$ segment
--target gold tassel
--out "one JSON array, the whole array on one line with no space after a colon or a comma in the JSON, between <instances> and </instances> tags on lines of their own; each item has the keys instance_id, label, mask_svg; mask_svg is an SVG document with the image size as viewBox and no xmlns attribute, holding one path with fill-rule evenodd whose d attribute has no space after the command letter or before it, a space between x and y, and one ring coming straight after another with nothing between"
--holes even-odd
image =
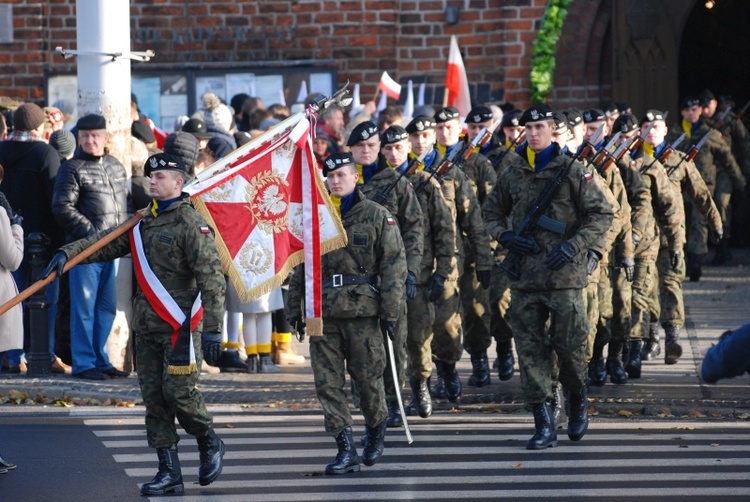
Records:
<instances>
[{"instance_id":1,"label":"gold tassel","mask_svg":"<svg viewBox=\"0 0 750 502\"><path fill-rule=\"evenodd\" d=\"M168 365L168 374L173 375L189 375L197 371L197 365L195 362L191 362L188 366L178 366Z\"/></svg>"},{"instance_id":2,"label":"gold tassel","mask_svg":"<svg viewBox=\"0 0 750 502\"><path fill-rule=\"evenodd\" d=\"M306 334L309 336L323 336L323 322L322 318L306 318Z\"/></svg>"}]
</instances>

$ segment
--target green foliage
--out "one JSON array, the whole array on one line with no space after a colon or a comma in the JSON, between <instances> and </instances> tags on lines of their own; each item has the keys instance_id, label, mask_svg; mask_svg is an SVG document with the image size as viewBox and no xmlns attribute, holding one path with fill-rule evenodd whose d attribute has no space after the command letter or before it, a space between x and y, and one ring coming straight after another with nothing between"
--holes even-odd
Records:
<instances>
[{"instance_id":1,"label":"green foliage","mask_svg":"<svg viewBox=\"0 0 750 502\"><path fill-rule=\"evenodd\" d=\"M562 30L563 23L568 13L568 8L573 0L549 0L541 26L540 30L534 42L532 53L533 57L531 64L532 68L530 74L532 103L544 102L551 88L555 65L556 46Z\"/></svg>"}]
</instances>

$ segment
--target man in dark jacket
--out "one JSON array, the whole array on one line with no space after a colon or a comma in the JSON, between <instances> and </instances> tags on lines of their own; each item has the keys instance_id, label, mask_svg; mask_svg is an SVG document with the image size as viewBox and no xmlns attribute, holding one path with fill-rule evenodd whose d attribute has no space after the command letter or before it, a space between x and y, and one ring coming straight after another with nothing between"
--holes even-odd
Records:
<instances>
[{"instance_id":1,"label":"man in dark jacket","mask_svg":"<svg viewBox=\"0 0 750 502\"><path fill-rule=\"evenodd\" d=\"M129 197L126 171L120 162L108 154L105 145L107 140L106 121L101 115L91 114L80 118L77 125L80 149L72 159L61 166L55 184L52 207L55 218L64 231L68 242L80 239L117 226L128 218ZM129 375L112 366L104 349L116 312L116 261L80 265L70 271L71 319L71 349L74 376L96 380Z\"/></svg>"}]
</instances>

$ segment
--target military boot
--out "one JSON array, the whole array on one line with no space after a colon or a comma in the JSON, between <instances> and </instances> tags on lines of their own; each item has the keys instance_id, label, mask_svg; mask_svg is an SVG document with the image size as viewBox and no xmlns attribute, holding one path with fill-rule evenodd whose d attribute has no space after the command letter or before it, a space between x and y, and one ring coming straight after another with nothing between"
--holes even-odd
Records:
<instances>
[{"instance_id":1,"label":"military boot","mask_svg":"<svg viewBox=\"0 0 750 502\"><path fill-rule=\"evenodd\" d=\"M584 386L579 393L570 392L568 395L568 406L569 410L568 423L568 436L570 440L575 441L582 439L586 432L588 427L588 403L586 386Z\"/></svg>"},{"instance_id":2,"label":"military boot","mask_svg":"<svg viewBox=\"0 0 750 502\"><path fill-rule=\"evenodd\" d=\"M513 377L514 369L514 358L512 344L511 340L506 342L497 343L497 362L498 376L501 381L505 381L509 380Z\"/></svg>"},{"instance_id":3,"label":"military boot","mask_svg":"<svg viewBox=\"0 0 750 502\"><path fill-rule=\"evenodd\" d=\"M702 275L702 256L695 253L687 253L687 274L691 282L695 282L699 281Z\"/></svg>"},{"instance_id":4,"label":"military boot","mask_svg":"<svg viewBox=\"0 0 750 502\"><path fill-rule=\"evenodd\" d=\"M200 464L199 469L199 485L204 486L209 485L220 475L223 465L223 456L225 452L225 446L223 441L218 437L213 429L210 429L206 435L197 438L199 453Z\"/></svg>"},{"instance_id":5,"label":"military boot","mask_svg":"<svg viewBox=\"0 0 750 502\"><path fill-rule=\"evenodd\" d=\"M609 345L607 360L606 365L607 372L610 376L611 383L621 385L627 383L628 379L628 376L623 367L622 354L623 342L615 341L611 341Z\"/></svg>"},{"instance_id":6,"label":"military boot","mask_svg":"<svg viewBox=\"0 0 750 502\"><path fill-rule=\"evenodd\" d=\"M486 350L484 351L471 354L471 360L473 371L468 381L468 385L474 387L483 387L490 384L490 370Z\"/></svg>"},{"instance_id":7,"label":"military boot","mask_svg":"<svg viewBox=\"0 0 750 502\"><path fill-rule=\"evenodd\" d=\"M419 416L422 418L428 418L432 412L432 404L430 395L426 380L412 377L410 380L413 396L413 403Z\"/></svg>"},{"instance_id":8,"label":"military boot","mask_svg":"<svg viewBox=\"0 0 750 502\"><path fill-rule=\"evenodd\" d=\"M665 364L671 365L677 363L683 352L681 345L678 343L680 332L680 328L676 326L670 326L665 328Z\"/></svg>"},{"instance_id":9,"label":"military boot","mask_svg":"<svg viewBox=\"0 0 750 502\"><path fill-rule=\"evenodd\" d=\"M552 412L553 422L556 427L560 427L560 425L567 421L567 416L563 414L563 408L564 398L561 386L558 384L552 386L552 398L548 400Z\"/></svg>"},{"instance_id":10,"label":"military boot","mask_svg":"<svg viewBox=\"0 0 750 502\"><path fill-rule=\"evenodd\" d=\"M366 466L372 466L379 460L383 453L384 449L384 440L386 429L386 422L384 419L380 424L374 427L366 426L367 440L362 454L363 461Z\"/></svg>"},{"instance_id":11,"label":"military boot","mask_svg":"<svg viewBox=\"0 0 750 502\"><path fill-rule=\"evenodd\" d=\"M661 351L660 348L658 330L658 325L654 323L655 324L650 324L649 331L649 338L645 343L643 347L641 355L643 360L649 361L653 359L659 355Z\"/></svg>"},{"instance_id":12,"label":"military boot","mask_svg":"<svg viewBox=\"0 0 750 502\"><path fill-rule=\"evenodd\" d=\"M331 464L326 465L325 469L325 473L330 475L343 474L350 472L359 472L360 470L356 448L354 444L351 427L346 427L343 431L338 434L335 439L338 447L338 453Z\"/></svg>"},{"instance_id":13,"label":"military boot","mask_svg":"<svg viewBox=\"0 0 750 502\"><path fill-rule=\"evenodd\" d=\"M169 493L183 493L184 487L180 464L178 457L178 451L176 447L170 448L157 448L156 451L159 462L158 467L158 472L150 482L146 483L141 486L141 494L149 496L157 496Z\"/></svg>"},{"instance_id":14,"label":"military boot","mask_svg":"<svg viewBox=\"0 0 750 502\"><path fill-rule=\"evenodd\" d=\"M247 371L247 367L245 363L240 360L238 350L229 349L222 352L219 364L220 372L234 372L238 373Z\"/></svg>"},{"instance_id":15,"label":"military boot","mask_svg":"<svg viewBox=\"0 0 750 502\"><path fill-rule=\"evenodd\" d=\"M603 347L595 345L592 358L588 365L588 374L591 385L597 386L601 386L605 385L607 372L606 373L605 363L603 355Z\"/></svg>"},{"instance_id":16,"label":"military boot","mask_svg":"<svg viewBox=\"0 0 750 502\"><path fill-rule=\"evenodd\" d=\"M643 341L637 340L639 341L631 341L629 345L628 358L627 362L624 368L630 378L636 379L641 377L641 365L642 367L641 353L643 346Z\"/></svg>"},{"instance_id":17,"label":"military boot","mask_svg":"<svg viewBox=\"0 0 750 502\"><path fill-rule=\"evenodd\" d=\"M397 401L388 402L388 406L389 412L386 421L387 427L402 427L404 423L403 420L398 403Z\"/></svg>"},{"instance_id":18,"label":"military boot","mask_svg":"<svg viewBox=\"0 0 750 502\"><path fill-rule=\"evenodd\" d=\"M460 397L462 390L462 385L457 371L455 367L455 363L447 364L449 363L444 363L444 377L446 393L446 397L450 402L455 403Z\"/></svg>"},{"instance_id":19,"label":"military boot","mask_svg":"<svg viewBox=\"0 0 750 502\"><path fill-rule=\"evenodd\" d=\"M534 405L533 411L535 427L535 434L527 441L526 449L533 450L539 450L557 446L557 437L552 409L549 403L543 403Z\"/></svg>"},{"instance_id":20,"label":"military boot","mask_svg":"<svg viewBox=\"0 0 750 502\"><path fill-rule=\"evenodd\" d=\"M435 362L436 366L436 371L437 375L435 384L432 388L432 397L438 399L442 399L446 398L445 376L445 363L439 360Z\"/></svg>"}]
</instances>

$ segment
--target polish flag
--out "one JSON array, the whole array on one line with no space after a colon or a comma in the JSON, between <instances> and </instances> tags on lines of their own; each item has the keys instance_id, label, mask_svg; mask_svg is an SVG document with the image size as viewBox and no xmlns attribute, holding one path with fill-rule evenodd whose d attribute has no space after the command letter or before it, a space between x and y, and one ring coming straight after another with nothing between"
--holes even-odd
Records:
<instances>
[{"instance_id":1,"label":"polish flag","mask_svg":"<svg viewBox=\"0 0 750 502\"><path fill-rule=\"evenodd\" d=\"M414 109L414 101L413 84L412 80L408 80L407 94L404 106L404 117L413 117Z\"/></svg>"},{"instance_id":2,"label":"polish flag","mask_svg":"<svg viewBox=\"0 0 750 502\"><path fill-rule=\"evenodd\" d=\"M378 86L379 90L383 92L393 99L398 100L400 96L401 90L401 85L399 84L390 77L385 70L382 75Z\"/></svg>"},{"instance_id":3,"label":"polish flag","mask_svg":"<svg viewBox=\"0 0 750 502\"><path fill-rule=\"evenodd\" d=\"M452 34L450 45L448 64L445 84L447 97L446 105L455 107L460 111L460 116L465 118L469 113L471 109L471 101L468 81L464 65L459 49L456 36Z\"/></svg>"}]
</instances>

